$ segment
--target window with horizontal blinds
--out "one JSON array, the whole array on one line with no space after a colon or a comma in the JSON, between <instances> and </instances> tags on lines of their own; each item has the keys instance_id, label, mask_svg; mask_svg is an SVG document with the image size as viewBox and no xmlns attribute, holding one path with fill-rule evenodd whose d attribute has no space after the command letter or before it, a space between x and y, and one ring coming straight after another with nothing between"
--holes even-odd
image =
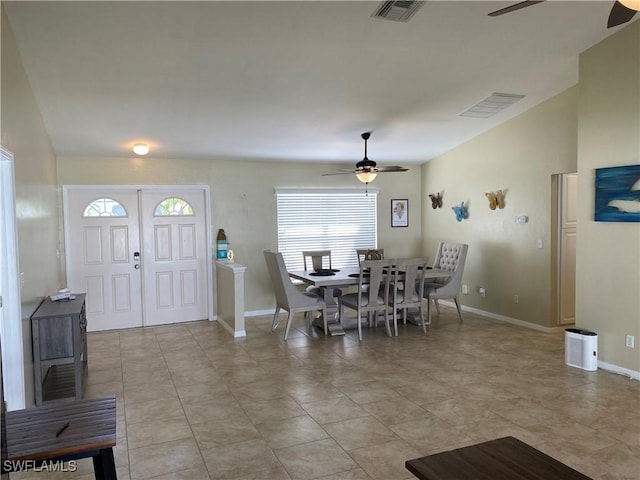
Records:
<instances>
[{"instance_id":1,"label":"window with horizontal blinds","mask_svg":"<svg viewBox=\"0 0 640 480\"><path fill-rule=\"evenodd\" d=\"M332 267L338 268L358 265L356 248L377 248L377 191L370 189L367 196L360 190L276 190L277 208L278 251L282 253L288 269L292 270L303 269L302 251L311 250L332 250Z\"/></svg>"}]
</instances>

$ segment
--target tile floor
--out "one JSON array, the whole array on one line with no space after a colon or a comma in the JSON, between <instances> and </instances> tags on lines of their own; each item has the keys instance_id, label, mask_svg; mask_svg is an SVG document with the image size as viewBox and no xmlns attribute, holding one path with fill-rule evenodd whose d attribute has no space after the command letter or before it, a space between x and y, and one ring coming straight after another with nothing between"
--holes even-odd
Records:
<instances>
[{"instance_id":1,"label":"tile floor","mask_svg":"<svg viewBox=\"0 0 640 480\"><path fill-rule=\"evenodd\" d=\"M247 338L235 340L214 321L90 334L87 397L116 394L118 409L116 460L119 480L136 479L204 480L211 479L269 479L386 480L415 478L404 468L404 460L508 435L515 436L593 478L603 480L640 479L640 382L603 371L587 372L564 365L564 333L548 334L499 323L468 313L460 325L454 310L445 306L425 335L416 325L403 326L398 337L388 338L383 326L365 332L365 341L357 342L357 332L349 330L345 337L327 337L308 331L301 317L285 343L281 326L276 333L270 333L270 317L247 318ZM73 474L13 473L11 479L93 479L91 461L82 460Z\"/></svg>"}]
</instances>

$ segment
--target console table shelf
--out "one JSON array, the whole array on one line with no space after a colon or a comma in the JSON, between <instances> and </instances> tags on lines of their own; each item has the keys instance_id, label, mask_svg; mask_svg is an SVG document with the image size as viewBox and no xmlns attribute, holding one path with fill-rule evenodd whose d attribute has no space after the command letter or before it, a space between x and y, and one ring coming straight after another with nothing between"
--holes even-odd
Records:
<instances>
[{"instance_id":1,"label":"console table shelf","mask_svg":"<svg viewBox=\"0 0 640 480\"><path fill-rule=\"evenodd\" d=\"M72 398L78 400L82 398L88 365L86 331L85 294L75 294L75 299L52 302L49 297L45 298L31 317L34 365L35 399L38 406L45 402L68 398Z\"/></svg>"}]
</instances>

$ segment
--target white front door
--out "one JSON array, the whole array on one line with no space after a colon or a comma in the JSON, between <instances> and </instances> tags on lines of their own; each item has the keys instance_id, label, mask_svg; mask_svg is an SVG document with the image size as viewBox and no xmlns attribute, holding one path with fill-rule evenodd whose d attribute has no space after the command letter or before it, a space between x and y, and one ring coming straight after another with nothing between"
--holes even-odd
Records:
<instances>
[{"instance_id":1,"label":"white front door","mask_svg":"<svg viewBox=\"0 0 640 480\"><path fill-rule=\"evenodd\" d=\"M138 327L142 325L141 280L140 262L135 254L140 252L138 203L137 190L84 190L69 190L66 200L65 220L68 231L66 249L68 287L75 293L86 293L87 330L94 331Z\"/></svg>"},{"instance_id":2,"label":"white front door","mask_svg":"<svg viewBox=\"0 0 640 480\"><path fill-rule=\"evenodd\" d=\"M143 192L141 199L143 243L144 299L145 325L154 325L198 320L207 318L207 252L205 223L205 200L203 191L173 191L155 190Z\"/></svg>"},{"instance_id":3,"label":"white front door","mask_svg":"<svg viewBox=\"0 0 640 480\"><path fill-rule=\"evenodd\" d=\"M74 292L87 292L88 330L93 331L182 322L209 318L207 228L205 192L199 189L184 190L144 189L109 187L103 188L65 187L65 219L68 287Z\"/></svg>"}]
</instances>

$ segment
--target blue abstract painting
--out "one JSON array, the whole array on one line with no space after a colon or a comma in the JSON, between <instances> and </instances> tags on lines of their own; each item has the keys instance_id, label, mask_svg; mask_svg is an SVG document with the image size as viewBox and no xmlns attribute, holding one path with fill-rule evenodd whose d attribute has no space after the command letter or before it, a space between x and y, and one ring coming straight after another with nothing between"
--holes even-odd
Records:
<instances>
[{"instance_id":1,"label":"blue abstract painting","mask_svg":"<svg viewBox=\"0 0 640 480\"><path fill-rule=\"evenodd\" d=\"M640 165L625 166L596 169L595 176L595 221L610 222L640 222Z\"/></svg>"}]
</instances>

